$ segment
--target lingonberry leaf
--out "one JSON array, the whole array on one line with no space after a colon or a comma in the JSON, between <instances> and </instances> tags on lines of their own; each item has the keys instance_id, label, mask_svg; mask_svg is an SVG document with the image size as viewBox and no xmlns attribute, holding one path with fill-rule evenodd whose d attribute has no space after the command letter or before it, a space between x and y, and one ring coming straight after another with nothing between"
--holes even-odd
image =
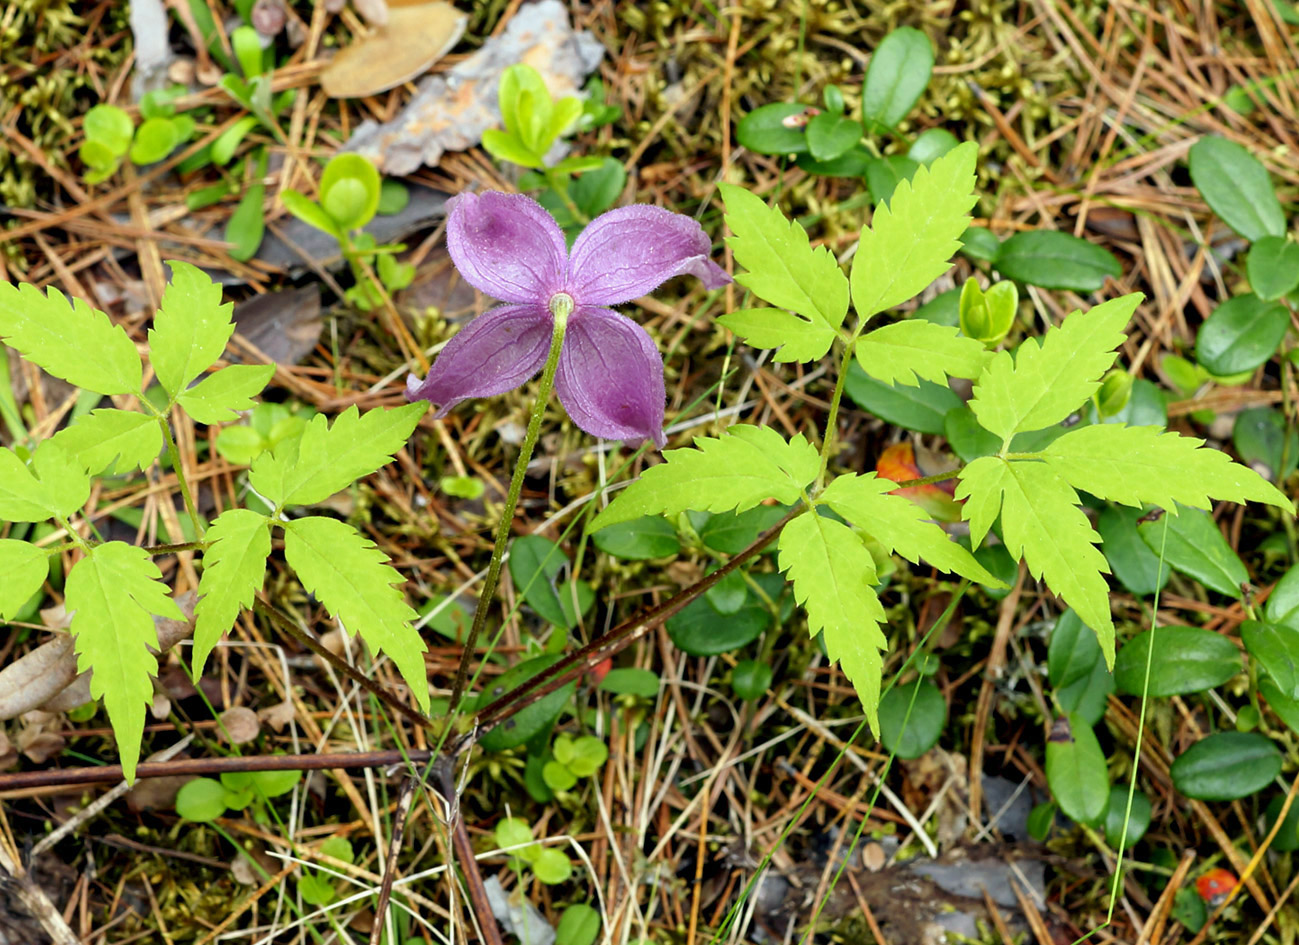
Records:
<instances>
[{"instance_id":1,"label":"lingonberry leaf","mask_svg":"<svg viewBox=\"0 0 1299 945\"><path fill-rule=\"evenodd\" d=\"M17 286L0 281L0 339L29 361L75 386L106 395L139 393L142 380L142 363L134 344L120 326L113 325L106 315L77 298L71 302L56 288L50 287L44 295L34 286L24 283Z\"/></svg>"},{"instance_id":2,"label":"lingonberry leaf","mask_svg":"<svg viewBox=\"0 0 1299 945\"><path fill-rule=\"evenodd\" d=\"M795 600L806 609L810 635L824 633L825 650L831 659L839 663L859 695L872 731L879 733L878 708L881 693L882 651L888 643L879 626L887 618L875 592L876 572L874 561L860 538L847 526L812 512L795 517L782 531L779 541L779 566L792 583Z\"/></svg>"},{"instance_id":3,"label":"lingonberry leaf","mask_svg":"<svg viewBox=\"0 0 1299 945\"><path fill-rule=\"evenodd\" d=\"M207 369L220 357L234 330L231 303L222 304L222 286L214 283L208 275L189 263L174 260L169 262L172 275L149 333L150 360L160 383L174 401Z\"/></svg>"},{"instance_id":4,"label":"lingonberry leaf","mask_svg":"<svg viewBox=\"0 0 1299 945\"><path fill-rule=\"evenodd\" d=\"M974 142L965 142L896 186L887 205L877 206L870 226L862 230L850 274L852 303L863 323L874 315L914 297L950 268L950 260L961 247L961 237L971 222L969 212L974 205L975 167L978 147Z\"/></svg>"},{"instance_id":5,"label":"lingonberry leaf","mask_svg":"<svg viewBox=\"0 0 1299 945\"><path fill-rule=\"evenodd\" d=\"M336 618L346 632L360 636L376 654L382 652L393 660L422 710L429 711L429 691L423 654L427 648L412 623L417 616L398 587L405 579L387 563L387 556L354 528L338 520L320 517L308 517L285 522L285 557L307 591L315 595Z\"/></svg>"},{"instance_id":6,"label":"lingonberry leaf","mask_svg":"<svg viewBox=\"0 0 1299 945\"><path fill-rule=\"evenodd\" d=\"M184 621L184 616L169 595L158 568L142 548L115 541L94 546L70 571L65 588L65 607L72 616L71 627L80 672L93 668L89 691L93 698L102 698L117 741L125 778L132 782L139 755L146 708L152 698L151 676L158 670L152 650L159 646L154 616Z\"/></svg>"},{"instance_id":7,"label":"lingonberry leaf","mask_svg":"<svg viewBox=\"0 0 1299 945\"><path fill-rule=\"evenodd\" d=\"M205 535L210 544L203 557L204 568L198 587L199 599L195 607L194 650L192 672L195 679L200 676L210 653L222 635L230 630L242 608L251 607L254 595L263 585L267 559L271 552L270 521L266 516L244 509L231 509L218 516Z\"/></svg>"},{"instance_id":8,"label":"lingonberry leaf","mask_svg":"<svg viewBox=\"0 0 1299 945\"><path fill-rule=\"evenodd\" d=\"M696 437L695 447L664 451L665 462L647 469L636 482L623 491L590 523L591 531L651 514L674 515L687 510L716 512L748 510L769 498L786 505L796 502L820 470L817 450L800 434L787 442L771 428L735 424L720 437Z\"/></svg>"}]
</instances>

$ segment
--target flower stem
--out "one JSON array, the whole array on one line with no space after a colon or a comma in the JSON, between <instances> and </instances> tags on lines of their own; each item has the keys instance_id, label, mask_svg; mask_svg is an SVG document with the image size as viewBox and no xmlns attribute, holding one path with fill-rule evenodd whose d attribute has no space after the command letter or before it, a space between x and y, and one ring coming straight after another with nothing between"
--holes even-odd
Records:
<instances>
[{"instance_id":1,"label":"flower stem","mask_svg":"<svg viewBox=\"0 0 1299 945\"><path fill-rule=\"evenodd\" d=\"M455 677L447 713L453 716L463 696L471 663L478 639L485 625L489 607L496 590L515 512L528 466L540 433L545 412L552 391L568 317L572 309L572 300L564 295L557 295L551 306L554 317L551 343L527 429L513 473L497 532L491 560L479 596L474 618Z\"/></svg>"}]
</instances>

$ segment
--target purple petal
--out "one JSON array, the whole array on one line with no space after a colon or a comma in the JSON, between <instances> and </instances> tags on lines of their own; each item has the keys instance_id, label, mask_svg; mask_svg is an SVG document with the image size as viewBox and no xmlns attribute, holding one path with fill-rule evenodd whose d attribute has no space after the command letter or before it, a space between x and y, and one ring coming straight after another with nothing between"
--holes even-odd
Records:
<instances>
[{"instance_id":1,"label":"purple petal","mask_svg":"<svg viewBox=\"0 0 1299 945\"><path fill-rule=\"evenodd\" d=\"M694 274L710 289L727 284L731 279L722 269L710 261L711 242L698 224L691 218L657 207L638 205L611 210L592 221L575 240L570 259L570 278L575 298L579 305L617 305L645 295L675 275Z\"/></svg>"},{"instance_id":2,"label":"purple petal","mask_svg":"<svg viewBox=\"0 0 1299 945\"><path fill-rule=\"evenodd\" d=\"M580 429L594 436L618 440L650 438L661 448L666 441L663 431L665 396L662 359L655 344L641 327L618 313L604 308L580 307L570 316L556 375L556 391L569 416Z\"/></svg>"},{"instance_id":3,"label":"purple petal","mask_svg":"<svg viewBox=\"0 0 1299 945\"><path fill-rule=\"evenodd\" d=\"M508 305L492 309L475 319L446 344L424 381L420 382L413 374L407 378L407 400L424 399L439 407L436 416L443 417L461 400L498 395L516 387L540 370L548 354L552 329L552 315L542 305Z\"/></svg>"},{"instance_id":4,"label":"purple petal","mask_svg":"<svg viewBox=\"0 0 1299 945\"><path fill-rule=\"evenodd\" d=\"M460 274L473 286L493 298L516 303L546 303L551 294L563 288L567 262L567 249L563 234L549 213L527 196L490 192L481 195L465 192L450 201L446 238L448 250Z\"/></svg>"}]
</instances>

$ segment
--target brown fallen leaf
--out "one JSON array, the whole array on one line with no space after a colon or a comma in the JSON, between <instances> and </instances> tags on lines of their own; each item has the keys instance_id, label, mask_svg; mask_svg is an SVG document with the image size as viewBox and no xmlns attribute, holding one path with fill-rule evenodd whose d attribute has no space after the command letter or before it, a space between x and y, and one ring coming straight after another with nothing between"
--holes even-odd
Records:
<instances>
[{"instance_id":1,"label":"brown fallen leaf","mask_svg":"<svg viewBox=\"0 0 1299 945\"><path fill-rule=\"evenodd\" d=\"M381 93L420 76L447 53L461 39L468 17L448 3L437 1L409 6L394 6L387 10L387 22L339 52L321 74L320 81L327 94L336 98L357 98Z\"/></svg>"}]
</instances>

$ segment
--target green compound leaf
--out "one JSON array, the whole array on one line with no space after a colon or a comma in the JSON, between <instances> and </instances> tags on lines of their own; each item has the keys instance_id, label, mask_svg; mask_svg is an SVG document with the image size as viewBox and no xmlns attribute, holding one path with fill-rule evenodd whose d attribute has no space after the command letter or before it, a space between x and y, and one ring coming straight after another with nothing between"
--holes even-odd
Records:
<instances>
[{"instance_id":1,"label":"green compound leaf","mask_svg":"<svg viewBox=\"0 0 1299 945\"><path fill-rule=\"evenodd\" d=\"M393 660L422 710L429 710L429 691L423 655L426 646L411 623L418 616L397 586L404 583L404 578L387 563L387 556L351 526L334 519L311 517L285 522L285 556L306 590L322 601L346 632L361 636L375 653L383 652Z\"/></svg>"},{"instance_id":2,"label":"green compound leaf","mask_svg":"<svg viewBox=\"0 0 1299 945\"><path fill-rule=\"evenodd\" d=\"M49 572L49 560L46 552L24 541L7 539L0 541L0 574L4 575L0 585L0 620L12 620L35 593L40 590Z\"/></svg>"},{"instance_id":3,"label":"green compound leaf","mask_svg":"<svg viewBox=\"0 0 1299 945\"><path fill-rule=\"evenodd\" d=\"M1143 296L1137 292L1099 304L1085 313L1075 310L1060 326L1049 329L1042 340L1026 339L1017 349L1013 360L1009 352L999 351L976 382L970 406L983 428L1007 441L1016 433L1040 429L1063 421L1099 389L1102 375L1114 364L1116 348L1126 339L1123 330Z\"/></svg>"},{"instance_id":4,"label":"green compound leaf","mask_svg":"<svg viewBox=\"0 0 1299 945\"><path fill-rule=\"evenodd\" d=\"M50 287L45 295L32 285L0 282L0 339L47 372L76 386L104 395L139 394L142 380L142 365L134 344L120 326L114 326L105 314L76 299L71 302L57 289Z\"/></svg>"},{"instance_id":5,"label":"green compound leaf","mask_svg":"<svg viewBox=\"0 0 1299 945\"><path fill-rule=\"evenodd\" d=\"M950 260L961 247L961 238L970 223L969 211L974 203L976 143L967 141L926 167L919 168L911 180L898 183L887 205L877 206L870 227L863 228L850 273L852 302L863 323L874 315L913 297L950 269Z\"/></svg>"},{"instance_id":6,"label":"green compound leaf","mask_svg":"<svg viewBox=\"0 0 1299 945\"><path fill-rule=\"evenodd\" d=\"M220 357L234 330L232 319L233 304L222 304L222 286L214 283L208 275L189 263L173 260L168 262L172 275L149 333L150 358L159 381L174 401L198 377Z\"/></svg>"},{"instance_id":7,"label":"green compound leaf","mask_svg":"<svg viewBox=\"0 0 1299 945\"><path fill-rule=\"evenodd\" d=\"M927 514L920 506L901 496L889 494L898 484L869 474L865 475L845 474L834 479L819 497L837 513L871 535L891 553L896 552L915 564L922 558L935 567L993 587L1005 587L1004 583L981 566L965 548L950 539L943 529L927 519Z\"/></svg>"},{"instance_id":8,"label":"green compound leaf","mask_svg":"<svg viewBox=\"0 0 1299 945\"><path fill-rule=\"evenodd\" d=\"M718 438L696 437L695 447L664 451L665 462L648 469L590 522L589 532L648 514L674 515L687 510L718 512L748 510L770 497L785 505L796 503L804 489L819 473L819 453L800 433L788 442L772 429L736 424Z\"/></svg>"},{"instance_id":9,"label":"green compound leaf","mask_svg":"<svg viewBox=\"0 0 1299 945\"><path fill-rule=\"evenodd\" d=\"M1095 630L1108 666L1114 666L1115 634L1109 607L1109 588L1102 574L1109 573L1108 562L1096 546L1100 540L1079 505L1079 499L1073 488L1044 462L1008 462L997 457L982 457L963 468L955 495L957 499L968 498L962 514L971 524L972 541L981 541L1000 507L1004 545L1013 557L1022 557L1034 578L1045 580L1049 588L1075 610L1085 624Z\"/></svg>"},{"instance_id":10,"label":"green compound leaf","mask_svg":"<svg viewBox=\"0 0 1299 945\"><path fill-rule=\"evenodd\" d=\"M1241 145L1217 136L1205 136L1189 150L1189 168L1193 182L1213 211L1236 232L1247 239L1257 241L1266 236L1284 236L1286 232L1285 217L1266 168Z\"/></svg>"},{"instance_id":11,"label":"green compound leaf","mask_svg":"<svg viewBox=\"0 0 1299 945\"><path fill-rule=\"evenodd\" d=\"M767 348L773 330L787 329L786 347L776 354L776 361L813 361L827 353L848 310L848 283L834 255L827 248L812 249L803 226L787 220L777 207L767 207L760 198L737 186L722 184L721 191L726 207L726 222L734 235L726 239L738 263L750 271L737 276L736 281L770 304L797 314L796 325L778 322L755 326L764 337L749 342ZM749 341L744 329L753 319L723 319L723 323Z\"/></svg>"},{"instance_id":12,"label":"green compound leaf","mask_svg":"<svg viewBox=\"0 0 1299 945\"><path fill-rule=\"evenodd\" d=\"M213 523L205 536L210 543L203 559L204 568L198 587L199 599L195 607L194 651L192 671L195 680L200 676L210 653L222 635L230 630L242 608L251 607L254 595L263 585L267 559L271 552L270 520L261 514L243 509L233 509L223 513Z\"/></svg>"},{"instance_id":13,"label":"green compound leaf","mask_svg":"<svg viewBox=\"0 0 1299 945\"><path fill-rule=\"evenodd\" d=\"M859 338L855 351L857 361L867 374L887 384L917 386L920 378L942 384L950 377L975 379L993 357L980 341L961 335L957 329L923 320L914 319L883 326Z\"/></svg>"},{"instance_id":14,"label":"green compound leaf","mask_svg":"<svg viewBox=\"0 0 1299 945\"><path fill-rule=\"evenodd\" d=\"M357 406L348 407L330 426L323 414L317 414L307 425L301 436L284 442L269 453L264 453L254 461L249 480L256 491L278 506L309 504L322 501L389 462L405 444L428 406L421 402L396 408L377 408L360 415Z\"/></svg>"},{"instance_id":15,"label":"green compound leaf","mask_svg":"<svg viewBox=\"0 0 1299 945\"><path fill-rule=\"evenodd\" d=\"M65 606L72 615L71 631L74 636L79 673L93 668L90 686L91 698L102 698L116 738L126 780L134 780L146 710L153 693L150 677L156 673L157 663L151 651L159 646L154 616L177 620L185 619L164 585L158 568L143 549L116 541L95 546L68 574L65 592Z\"/></svg>"},{"instance_id":16,"label":"green compound leaf","mask_svg":"<svg viewBox=\"0 0 1299 945\"><path fill-rule=\"evenodd\" d=\"M1216 449L1204 448L1204 440L1162 431L1159 427L1130 427L1123 424L1088 425L1070 431L1047 446L1043 453L1048 465L1070 485L1100 498L1131 506L1150 503L1175 513L1177 503L1200 509L1209 509L1211 498L1241 503L1250 500L1266 503L1293 513L1294 503L1250 468L1232 461L1228 455Z\"/></svg>"},{"instance_id":17,"label":"green compound leaf","mask_svg":"<svg viewBox=\"0 0 1299 945\"><path fill-rule=\"evenodd\" d=\"M124 473L134 469L144 470L156 459L163 445L162 432L157 419L146 414L102 407L82 417L52 438L77 460L89 475Z\"/></svg>"},{"instance_id":18,"label":"green compound leaf","mask_svg":"<svg viewBox=\"0 0 1299 945\"><path fill-rule=\"evenodd\" d=\"M873 559L859 537L849 527L812 512L793 519L782 532L779 541L779 566L792 583L795 600L806 609L810 634L824 633L825 648L830 659L838 662L859 695L872 731L880 732L878 714L882 666L881 652L888 644L879 627L887 618L874 590L876 572Z\"/></svg>"},{"instance_id":19,"label":"green compound leaf","mask_svg":"<svg viewBox=\"0 0 1299 945\"><path fill-rule=\"evenodd\" d=\"M51 439L42 443L29 466L11 450L0 447L0 519L16 522L35 522L58 516L66 516L80 508L88 498L90 489L89 477L72 455L61 443Z\"/></svg>"},{"instance_id":20,"label":"green compound leaf","mask_svg":"<svg viewBox=\"0 0 1299 945\"><path fill-rule=\"evenodd\" d=\"M777 362L801 362L817 360L829 350L836 332L784 310L772 308L743 309L721 316L716 320L733 332L751 346L757 348L778 348L772 359Z\"/></svg>"},{"instance_id":21,"label":"green compound leaf","mask_svg":"<svg viewBox=\"0 0 1299 945\"><path fill-rule=\"evenodd\" d=\"M210 424L236 419L238 411L249 410L255 406L253 398L260 394L275 373L275 365L231 365L214 373L193 387L183 391L176 400L193 419L201 423Z\"/></svg>"}]
</instances>

